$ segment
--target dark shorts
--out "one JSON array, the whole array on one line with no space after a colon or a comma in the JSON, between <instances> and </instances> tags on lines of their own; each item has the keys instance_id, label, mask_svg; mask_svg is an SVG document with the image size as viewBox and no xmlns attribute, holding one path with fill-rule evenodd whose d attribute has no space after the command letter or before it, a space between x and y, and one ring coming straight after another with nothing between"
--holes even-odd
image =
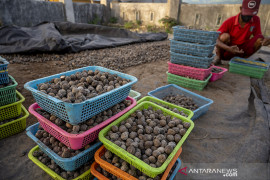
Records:
<instances>
[{"instance_id":1,"label":"dark shorts","mask_svg":"<svg viewBox=\"0 0 270 180\"><path fill-rule=\"evenodd\" d=\"M245 52L242 54L233 54L229 52L222 49L221 50L221 59L224 60L229 60L236 56L241 57L248 57L255 53L255 49L254 46L256 42L259 38L265 38L261 35L257 35L247 41L243 44L241 45L237 45L240 50L242 49ZM233 44L230 44L230 46L233 46Z\"/></svg>"}]
</instances>

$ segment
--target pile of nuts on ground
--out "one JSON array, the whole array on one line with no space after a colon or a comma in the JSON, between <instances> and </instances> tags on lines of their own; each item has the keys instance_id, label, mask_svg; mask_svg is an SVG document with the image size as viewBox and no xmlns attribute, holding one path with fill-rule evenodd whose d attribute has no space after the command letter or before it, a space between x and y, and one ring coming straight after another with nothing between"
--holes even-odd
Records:
<instances>
[{"instance_id":1,"label":"pile of nuts on ground","mask_svg":"<svg viewBox=\"0 0 270 180\"><path fill-rule=\"evenodd\" d=\"M62 178L70 180L70 179L74 179L78 177L82 174L90 169L91 162L88 162L86 163L75 171L66 171L64 170L60 167L51 159L42 151L40 150L36 150L38 151L34 151L32 155L35 157L42 163L48 167L52 170L57 174L61 176Z\"/></svg>"},{"instance_id":2,"label":"pile of nuts on ground","mask_svg":"<svg viewBox=\"0 0 270 180\"><path fill-rule=\"evenodd\" d=\"M85 150L91 147L91 145L90 144L84 147L83 149L78 150L74 150L68 147L54 137L50 134L44 130L40 127L39 128L39 129L35 135L35 136L49 148L52 150L61 157L64 158L68 158L73 157ZM95 144L96 142L97 141L91 143L91 144Z\"/></svg>"},{"instance_id":3,"label":"pile of nuts on ground","mask_svg":"<svg viewBox=\"0 0 270 180\"><path fill-rule=\"evenodd\" d=\"M35 62L60 61L61 65L68 64L69 69L74 69L76 68L88 66L92 64L99 66L105 67L116 70L122 70L128 67L139 65L145 63L152 62L160 60L167 61L169 54L169 41L167 40L165 41L161 41L144 43L140 43L123 46L114 48L110 48L95 50L88 50L77 53L57 54L49 53L51 54L37 54L31 55L19 54L1 55L3 58L8 59L10 63L18 63L27 64ZM58 62L56 62L57 66Z\"/></svg>"},{"instance_id":4,"label":"pile of nuts on ground","mask_svg":"<svg viewBox=\"0 0 270 180\"><path fill-rule=\"evenodd\" d=\"M151 178L140 171L133 166L131 165L108 150L107 149L105 153L101 158L104 160L125 172L140 180L159 180L162 178L163 174L161 174L155 177L156 178ZM100 171L98 170L100 172L105 176L108 177L108 176L113 178L111 179L117 179L114 175L114 177L110 174L107 172L103 170ZM174 168L175 167L173 167L170 172L168 176L169 178Z\"/></svg>"},{"instance_id":5,"label":"pile of nuts on ground","mask_svg":"<svg viewBox=\"0 0 270 180\"><path fill-rule=\"evenodd\" d=\"M157 168L161 166L166 160L181 139L185 134L190 126L190 123L186 122L176 118L169 115L164 115L162 110L155 110L149 105L148 109L138 110L132 114L125 120L121 122L119 126L113 126L106 136L106 138L129 153L144 161L146 163L152 167Z\"/></svg>"},{"instance_id":6,"label":"pile of nuts on ground","mask_svg":"<svg viewBox=\"0 0 270 180\"><path fill-rule=\"evenodd\" d=\"M191 97L187 97L183 95L176 95L170 94L172 95L168 95L163 98L164 101L174 104L178 106L180 106L193 111L199 108L199 106L195 103Z\"/></svg>"},{"instance_id":7,"label":"pile of nuts on ground","mask_svg":"<svg viewBox=\"0 0 270 180\"><path fill-rule=\"evenodd\" d=\"M125 100L118 104L117 104L110 108L94 116L88 120L84 122L77 125L73 125L64 121L49 113L44 110L39 108L35 109L35 111L58 126L62 129L69 133L74 134L79 134L83 133L88 130L105 121L118 113L122 111L131 105L131 100Z\"/></svg>"},{"instance_id":8,"label":"pile of nuts on ground","mask_svg":"<svg viewBox=\"0 0 270 180\"><path fill-rule=\"evenodd\" d=\"M93 71L92 70L86 71L78 72L69 76L62 76L59 78L53 78L50 82L42 83L38 85L38 90L53 97L57 98L69 103L79 103L91 98L95 97L106 92L107 92L126 84L131 81L120 77L115 74L111 74L107 72L102 72L97 70Z\"/></svg>"}]
</instances>

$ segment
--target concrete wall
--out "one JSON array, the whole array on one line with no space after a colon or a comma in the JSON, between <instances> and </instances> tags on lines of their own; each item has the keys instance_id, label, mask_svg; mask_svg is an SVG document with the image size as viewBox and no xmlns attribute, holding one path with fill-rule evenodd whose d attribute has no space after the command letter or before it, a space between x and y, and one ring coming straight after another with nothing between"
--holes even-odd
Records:
<instances>
[{"instance_id":1,"label":"concrete wall","mask_svg":"<svg viewBox=\"0 0 270 180\"><path fill-rule=\"evenodd\" d=\"M117 17L119 22L119 23L123 23L126 21L131 21L135 22L136 21L136 17L135 12L139 12L140 20L141 20L143 24L153 24L160 25L158 21L162 18L168 15L168 11L167 4L165 3L119 3L111 2L111 17ZM150 18L151 16L151 12L152 12L154 16L153 20L152 22Z\"/></svg>"},{"instance_id":2,"label":"concrete wall","mask_svg":"<svg viewBox=\"0 0 270 180\"><path fill-rule=\"evenodd\" d=\"M8 25L13 24L21 26L31 26L35 25L44 21L66 21L66 17L64 4L59 2L50 2L30 0L0 0L0 22L4 25ZM105 12L105 6L100 4L80 3L73 3L74 8L75 22L82 23L87 23L91 22L96 15L103 20Z\"/></svg>"},{"instance_id":3,"label":"concrete wall","mask_svg":"<svg viewBox=\"0 0 270 180\"><path fill-rule=\"evenodd\" d=\"M98 4L82 3L73 3L74 12L75 18L75 22L82 23L88 23L92 20L97 17L101 20L104 21L105 16L104 18L105 6L103 5Z\"/></svg>"},{"instance_id":4,"label":"concrete wall","mask_svg":"<svg viewBox=\"0 0 270 180\"><path fill-rule=\"evenodd\" d=\"M13 24L21 26L32 26L44 21L65 21L65 12L64 7L62 3L52 2L37 1L27 0L1 0L0 3L0 20L2 23L2 25L6 25Z\"/></svg>"},{"instance_id":5,"label":"concrete wall","mask_svg":"<svg viewBox=\"0 0 270 180\"><path fill-rule=\"evenodd\" d=\"M182 4L181 6L180 23L186 26L192 26L192 27L204 29L209 30L217 30L224 21L229 17L237 15L240 11L240 5L232 4L220 5L216 5L210 4L212 5L192 4ZM261 19L261 23L262 33L266 35L270 35L270 5L261 5L260 8L258 15ZM220 24L218 24L218 19L220 19Z\"/></svg>"}]
</instances>

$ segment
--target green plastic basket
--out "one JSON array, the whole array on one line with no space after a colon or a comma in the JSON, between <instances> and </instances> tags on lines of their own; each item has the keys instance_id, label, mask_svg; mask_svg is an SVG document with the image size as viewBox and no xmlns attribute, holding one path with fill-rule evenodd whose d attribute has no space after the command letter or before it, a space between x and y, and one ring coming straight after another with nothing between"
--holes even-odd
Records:
<instances>
[{"instance_id":1,"label":"green plastic basket","mask_svg":"<svg viewBox=\"0 0 270 180\"><path fill-rule=\"evenodd\" d=\"M172 74L167 72L167 79L169 84L175 84L181 86L181 87L185 87L197 90L202 91L209 81L212 75L211 73L207 79L203 81L201 80L197 80L184 77Z\"/></svg>"},{"instance_id":2,"label":"green plastic basket","mask_svg":"<svg viewBox=\"0 0 270 180\"><path fill-rule=\"evenodd\" d=\"M181 111L185 113L188 117L186 118L191 119L193 117L194 113L192 111L182 107L172 104L168 102L166 102L162 100L149 96L146 96L144 97L137 102L137 104L141 104L139 103L147 101L151 102L159 104L157 105L162 104L168 106L168 107L173 109L175 108L179 111Z\"/></svg>"},{"instance_id":3,"label":"green plastic basket","mask_svg":"<svg viewBox=\"0 0 270 180\"><path fill-rule=\"evenodd\" d=\"M22 95L22 94L17 91L16 90L17 98L20 100L16 102L8 105L1 106L0 109L0 122L5 120L20 116L21 112L21 107L22 103L25 99Z\"/></svg>"},{"instance_id":4,"label":"green plastic basket","mask_svg":"<svg viewBox=\"0 0 270 180\"><path fill-rule=\"evenodd\" d=\"M160 174L164 172L171 161L186 139L194 127L194 123L190 120L171 111L167 109L157 105L151 102L141 102L140 104L135 107L105 128L101 131L100 130L99 137L100 141L104 144L105 148L109 150L141 171L147 175L153 178ZM118 125L123 121L127 119L133 113L137 110L148 109L148 107L152 107L154 110L158 110L158 109L162 110L164 115L170 115L179 119L180 119L185 122L189 122L191 124L185 135L182 138L172 152L168 157L161 167L158 168L154 168L147 164L143 161L134 156L118 146L107 139L105 137L110 130L112 126L117 125Z\"/></svg>"},{"instance_id":5,"label":"green plastic basket","mask_svg":"<svg viewBox=\"0 0 270 180\"><path fill-rule=\"evenodd\" d=\"M48 167L42 163L36 158L33 156L33 152L39 150L39 146L38 145L33 148L32 148L28 154L29 159L31 160L43 170L54 179L57 180L66 180L64 179L56 173L53 171ZM92 176L91 171L90 173L90 169L89 169L78 177L73 180L89 180Z\"/></svg>"},{"instance_id":6,"label":"green plastic basket","mask_svg":"<svg viewBox=\"0 0 270 180\"><path fill-rule=\"evenodd\" d=\"M2 88L0 88L0 106L2 106L16 102L16 87L18 84L13 77L9 75L9 76L13 82L15 84Z\"/></svg>"},{"instance_id":7,"label":"green plastic basket","mask_svg":"<svg viewBox=\"0 0 270 180\"><path fill-rule=\"evenodd\" d=\"M129 96L133 98L137 101L138 99L141 95L139 92L132 90L130 90Z\"/></svg>"},{"instance_id":8,"label":"green plastic basket","mask_svg":"<svg viewBox=\"0 0 270 180\"><path fill-rule=\"evenodd\" d=\"M247 66L239 64L236 64L232 62L230 62L229 65L230 65L229 70L229 72L234 73L235 73L251 77L261 79L264 75L265 73L268 69L259 68Z\"/></svg>"},{"instance_id":9,"label":"green plastic basket","mask_svg":"<svg viewBox=\"0 0 270 180\"><path fill-rule=\"evenodd\" d=\"M22 110L22 116L24 116L20 118L4 124L0 125L0 139L2 139L13 135L23 131L26 127L26 119L29 115L28 111L27 111L23 105L21 106Z\"/></svg>"}]
</instances>

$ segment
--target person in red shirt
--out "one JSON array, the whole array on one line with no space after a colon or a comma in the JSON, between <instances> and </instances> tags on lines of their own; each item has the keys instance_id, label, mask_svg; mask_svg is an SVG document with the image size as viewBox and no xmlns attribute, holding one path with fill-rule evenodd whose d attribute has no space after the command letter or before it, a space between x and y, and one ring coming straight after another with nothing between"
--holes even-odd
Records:
<instances>
[{"instance_id":1,"label":"person in red shirt","mask_svg":"<svg viewBox=\"0 0 270 180\"><path fill-rule=\"evenodd\" d=\"M250 56L258 50L262 45L266 46L270 44L270 38L264 38L261 31L260 18L256 15L258 12L261 0L243 0L242 6L240 8L240 12L239 14L228 19L224 22L218 30L221 33L217 41L216 50L216 58L213 64L220 64L221 60L229 60L236 56L245 58Z\"/></svg>"}]
</instances>

